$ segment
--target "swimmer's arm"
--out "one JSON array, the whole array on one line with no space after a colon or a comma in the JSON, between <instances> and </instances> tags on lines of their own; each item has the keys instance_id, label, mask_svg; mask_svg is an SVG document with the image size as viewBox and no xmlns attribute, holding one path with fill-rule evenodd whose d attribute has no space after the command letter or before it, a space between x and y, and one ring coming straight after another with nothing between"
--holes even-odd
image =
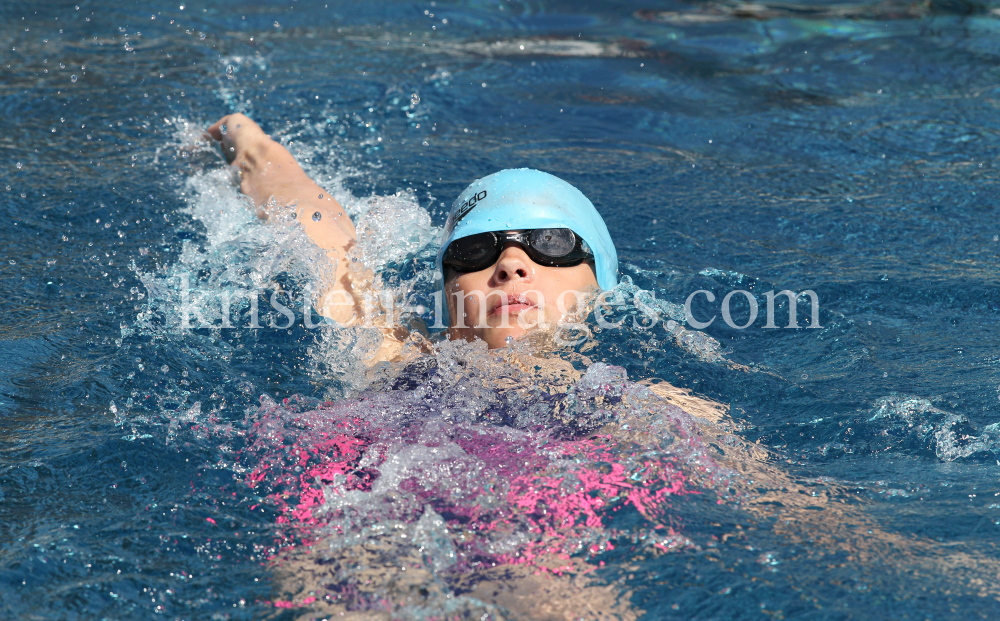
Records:
<instances>
[{"instance_id":1,"label":"swimmer's arm","mask_svg":"<svg viewBox=\"0 0 1000 621\"><path fill-rule=\"evenodd\" d=\"M355 296L353 277L346 254L356 243L356 232L353 222L338 201L309 177L286 148L269 137L254 121L242 114L233 114L224 117L207 129L208 134L221 143L223 153L230 165L237 170L240 177L240 190L254 201L258 217L267 220L274 208L267 206L272 196L279 206L293 205L297 219L310 239L325 252L330 261L330 286L317 306L321 314L342 324L350 324L361 315L362 309Z\"/></svg>"},{"instance_id":2,"label":"swimmer's arm","mask_svg":"<svg viewBox=\"0 0 1000 621\"><path fill-rule=\"evenodd\" d=\"M647 380L640 382L655 394L669 403L676 405L691 415L707 420L714 424L720 423L727 416L729 408L723 404L696 396L691 391L677 387L665 382L654 384Z\"/></svg>"}]
</instances>

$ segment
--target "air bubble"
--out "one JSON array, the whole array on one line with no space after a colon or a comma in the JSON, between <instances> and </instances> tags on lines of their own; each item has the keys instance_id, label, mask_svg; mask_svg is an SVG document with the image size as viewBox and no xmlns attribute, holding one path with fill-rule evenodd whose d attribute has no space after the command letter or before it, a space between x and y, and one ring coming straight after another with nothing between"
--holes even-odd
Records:
<instances>
[{"instance_id":1,"label":"air bubble","mask_svg":"<svg viewBox=\"0 0 1000 621\"><path fill-rule=\"evenodd\" d=\"M134 49L132 45L128 42L127 41L124 45L124 49L128 52L132 52Z\"/></svg>"},{"instance_id":2,"label":"air bubble","mask_svg":"<svg viewBox=\"0 0 1000 621\"><path fill-rule=\"evenodd\" d=\"M321 220L322 216L322 214L321 213L317 211L312 215L312 219L317 222Z\"/></svg>"},{"instance_id":3,"label":"air bubble","mask_svg":"<svg viewBox=\"0 0 1000 621\"><path fill-rule=\"evenodd\" d=\"M21 162L17 162L16 165L16 167L19 171L22 167L22 163Z\"/></svg>"},{"instance_id":4,"label":"air bubble","mask_svg":"<svg viewBox=\"0 0 1000 621\"><path fill-rule=\"evenodd\" d=\"M417 93L413 93L410 98L411 104L412 106L416 106L420 102L420 98L418 94Z\"/></svg>"},{"instance_id":5,"label":"air bubble","mask_svg":"<svg viewBox=\"0 0 1000 621\"><path fill-rule=\"evenodd\" d=\"M226 69L226 75L229 80L235 79L235 69L232 65L228 65Z\"/></svg>"},{"instance_id":6,"label":"air bubble","mask_svg":"<svg viewBox=\"0 0 1000 621\"><path fill-rule=\"evenodd\" d=\"M71 75L71 81L72 83L76 83L78 79L77 75Z\"/></svg>"}]
</instances>

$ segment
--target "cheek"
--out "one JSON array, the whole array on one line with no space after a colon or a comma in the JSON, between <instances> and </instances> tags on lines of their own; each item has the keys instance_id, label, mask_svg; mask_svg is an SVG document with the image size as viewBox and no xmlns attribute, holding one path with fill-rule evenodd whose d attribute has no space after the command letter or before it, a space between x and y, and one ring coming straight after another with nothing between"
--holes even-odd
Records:
<instances>
[{"instance_id":1,"label":"cheek","mask_svg":"<svg viewBox=\"0 0 1000 621\"><path fill-rule=\"evenodd\" d=\"M464 297L464 313L470 316L479 312L479 296L474 295L470 297L466 295L471 292L482 291L486 288L479 285L479 280L486 280L482 278L477 279L475 274L464 274L446 282L444 289L444 293L451 317L454 319L457 311L458 300Z\"/></svg>"},{"instance_id":2,"label":"cheek","mask_svg":"<svg viewBox=\"0 0 1000 621\"><path fill-rule=\"evenodd\" d=\"M575 311L577 303L582 300L588 291L597 286L592 270L586 264L571 268L551 268L546 280L547 286L539 288L545 297L546 315L558 314Z\"/></svg>"}]
</instances>

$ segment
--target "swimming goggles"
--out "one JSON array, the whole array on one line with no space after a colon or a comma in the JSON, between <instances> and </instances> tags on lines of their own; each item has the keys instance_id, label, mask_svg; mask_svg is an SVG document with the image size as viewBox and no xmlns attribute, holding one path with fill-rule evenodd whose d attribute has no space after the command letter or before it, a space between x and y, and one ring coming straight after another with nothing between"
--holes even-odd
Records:
<instances>
[{"instance_id":1,"label":"swimming goggles","mask_svg":"<svg viewBox=\"0 0 1000 621\"><path fill-rule=\"evenodd\" d=\"M545 266L568 267L578 265L593 256L591 250L581 238L568 228L546 228L526 230L486 232L456 239L449 245L442 258L442 264L460 272L474 272L483 270L493 265L499 258L505 246L512 242L518 244L535 263Z\"/></svg>"}]
</instances>

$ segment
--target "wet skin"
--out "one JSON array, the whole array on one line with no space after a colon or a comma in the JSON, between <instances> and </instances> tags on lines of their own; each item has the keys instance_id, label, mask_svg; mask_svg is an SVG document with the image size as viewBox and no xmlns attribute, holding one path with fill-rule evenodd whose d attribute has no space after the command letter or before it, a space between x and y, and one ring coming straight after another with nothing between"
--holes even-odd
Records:
<instances>
[{"instance_id":1,"label":"wet skin","mask_svg":"<svg viewBox=\"0 0 1000 621\"><path fill-rule=\"evenodd\" d=\"M481 339L492 349L506 346L508 337L517 340L533 329L555 328L563 320L574 313L587 295L599 289L593 267L588 263L570 267L553 267L537 265L518 244L511 242L505 246L496 263L482 271L463 273L447 270L445 287L450 319L449 338L472 340Z\"/></svg>"}]
</instances>

